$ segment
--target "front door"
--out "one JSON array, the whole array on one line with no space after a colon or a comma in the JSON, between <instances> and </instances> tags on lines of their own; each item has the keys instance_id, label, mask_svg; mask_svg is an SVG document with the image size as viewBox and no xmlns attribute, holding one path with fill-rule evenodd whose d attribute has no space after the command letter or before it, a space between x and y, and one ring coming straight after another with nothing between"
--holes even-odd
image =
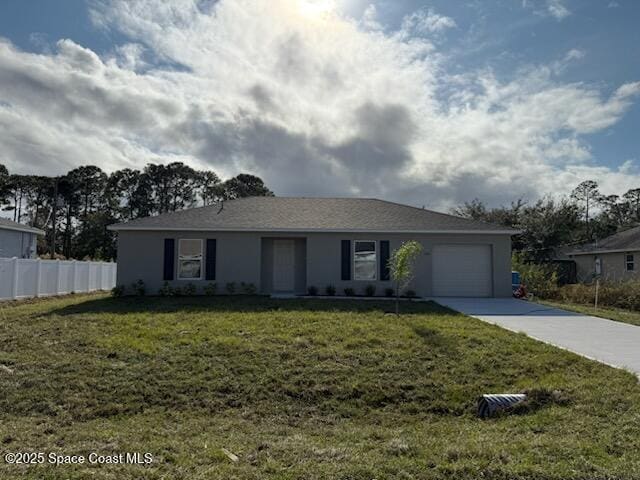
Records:
<instances>
[{"instance_id":1,"label":"front door","mask_svg":"<svg viewBox=\"0 0 640 480\"><path fill-rule=\"evenodd\" d=\"M295 288L295 241L291 239L276 239L274 242L274 251L273 257L274 261L273 270L273 290L279 292L292 292Z\"/></svg>"}]
</instances>

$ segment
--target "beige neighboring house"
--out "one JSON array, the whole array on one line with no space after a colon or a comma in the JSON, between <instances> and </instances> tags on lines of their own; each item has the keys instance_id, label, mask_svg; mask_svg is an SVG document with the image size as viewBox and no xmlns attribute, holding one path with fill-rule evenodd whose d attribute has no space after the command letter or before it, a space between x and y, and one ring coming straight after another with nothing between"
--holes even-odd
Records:
<instances>
[{"instance_id":1,"label":"beige neighboring house","mask_svg":"<svg viewBox=\"0 0 640 480\"><path fill-rule=\"evenodd\" d=\"M613 281L621 281L633 279L640 279L638 262L640 261L640 226L617 233L590 245L585 245L569 253L569 256L576 262L577 281L582 282L589 282L598 277L602 279Z\"/></svg>"}]
</instances>

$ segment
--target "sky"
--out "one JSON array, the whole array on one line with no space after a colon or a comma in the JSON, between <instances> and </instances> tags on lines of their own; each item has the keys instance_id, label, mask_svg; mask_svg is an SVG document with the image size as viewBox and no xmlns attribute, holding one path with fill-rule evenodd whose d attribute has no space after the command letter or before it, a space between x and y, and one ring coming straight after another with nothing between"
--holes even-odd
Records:
<instances>
[{"instance_id":1,"label":"sky","mask_svg":"<svg viewBox=\"0 0 640 480\"><path fill-rule=\"evenodd\" d=\"M3 0L0 4L0 160L12 173L58 175L80 165L95 164L109 172L122 168L143 168L146 163L184 162L194 167L214 169L224 179L245 171L261 176L276 195L376 197L441 210L478 198L491 206L569 193L581 180L596 179L605 194L621 194L640 185L640 2L633 0L259 0L64 0Z\"/></svg>"}]
</instances>

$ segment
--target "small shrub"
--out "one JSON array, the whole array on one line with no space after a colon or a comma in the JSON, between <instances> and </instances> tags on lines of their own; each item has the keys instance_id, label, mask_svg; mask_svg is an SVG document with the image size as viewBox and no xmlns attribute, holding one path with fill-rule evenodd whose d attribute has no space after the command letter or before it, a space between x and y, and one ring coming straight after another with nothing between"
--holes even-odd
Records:
<instances>
[{"instance_id":1,"label":"small shrub","mask_svg":"<svg viewBox=\"0 0 640 480\"><path fill-rule=\"evenodd\" d=\"M336 290L335 286L331 285L328 285L325 289L325 291L326 295L330 296L334 296L336 294Z\"/></svg>"},{"instance_id":2,"label":"small shrub","mask_svg":"<svg viewBox=\"0 0 640 480\"><path fill-rule=\"evenodd\" d=\"M308 289L308 295L311 296L315 296L318 294L318 290L317 287L313 286L309 286Z\"/></svg>"},{"instance_id":3,"label":"small shrub","mask_svg":"<svg viewBox=\"0 0 640 480\"><path fill-rule=\"evenodd\" d=\"M409 298L413 298L417 297L416 291L409 289L405 291L404 296Z\"/></svg>"},{"instance_id":4,"label":"small shrub","mask_svg":"<svg viewBox=\"0 0 640 480\"><path fill-rule=\"evenodd\" d=\"M559 296L561 300L568 303L572 303L588 305L593 305L595 301L595 285L590 285L577 284L573 285L566 285L559 289ZM600 303L602 302L601 296L599 299Z\"/></svg>"},{"instance_id":5,"label":"small shrub","mask_svg":"<svg viewBox=\"0 0 640 480\"><path fill-rule=\"evenodd\" d=\"M171 289L171 295L174 296L179 297L183 296L183 291L181 287L175 287Z\"/></svg>"},{"instance_id":6,"label":"small shrub","mask_svg":"<svg viewBox=\"0 0 640 480\"><path fill-rule=\"evenodd\" d=\"M629 281L617 282L600 281L598 295L598 305L613 307L630 310L640 311L640 281L634 280ZM593 306L595 303L595 296L596 284L576 284L561 287L558 291L558 295L561 300L568 303L573 303Z\"/></svg>"},{"instance_id":7,"label":"small shrub","mask_svg":"<svg viewBox=\"0 0 640 480\"><path fill-rule=\"evenodd\" d=\"M111 295L114 297L121 297L125 295L126 287L123 285L117 285L111 289Z\"/></svg>"},{"instance_id":8,"label":"small shrub","mask_svg":"<svg viewBox=\"0 0 640 480\"><path fill-rule=\"evenodd\" d=\"M212 296L216 295L217 291L217 285L215 282L211 282L209 283L203 287L203 291L205 295L210 296Z\"/></svg>"},{"instance_id":9,"label":"small shrub","mask_svg":"<svg viewBox=\"0 0 640 480\"><path fill-rule=\"evenodd\" d=\"M235 282L228 282L225 287L227 294L232 295L234 295L236 291L236 286Z\"/></svg>"},{"instance_id":10,"label":"small shrub","mask_svg":"<svg viewBox=\"0 0 640 480\"><path fill-rule=\"evenodd\" d=\"M240 285L242 293L246 295L255 295L257 291L255 284L251 283L240 282L242 283Z\"/></svg>"},{"instance_id":11,"label":"small shrub","mask_svg":"<svg viewBox=\"0 0 640 480\"><path fill-rule=\"evenodd\" d=\"M386 288L384 291L386 297L393 297L395 294L395 290L392 288Z\"/></svg>"},{"instance_id":12,"label":"small shrub","mask_svg":"<svg viewBox=\"0 0 640 480\"><path fill-rule=\"evenodd\" d=\"M376 288L374 285L370 284L365 287L365 295L369 297L375 296Z\"/></svg>"},{"instance_id":13,"label":"small shrub","mask_svg":"<svg viewBox=\"0 0 640 480\"><path fill-rule=\"evenodd\" d=\"M168 281L164 281L163 285L158 292L159 296L165 297L172 296L173 294L173 290Z\"/></svg>"},{"instance_id":14,"label":"small shrub","mask_svg":"<svg viewBox=\"0 0 640 480\"><path fill-rule=\"evenodd\" d=\"M196 285L190 282L184 286L183 293L186 296L194 296L196 293Z\"/></svg>"},{"instance_id":15,"label":"small shrub","mask_svg":"<svg viewBox=\"0 0 640 480\"><path fill-rule=\"evenodd\" d=\"M553 299L558 297L558 275L556 269L553 265L543 265L525 262L523 256L517 252L512 255L512 269L519 272L521 276L521 283L525 285L527 292L541 298Z\"/></svg>"},{"instance_id":16,"label":"small shrub","mask_svg":"<svg viewBox=\"0 0 640 480\"><path fill-rule=\"evenodd\" d=\"M133 283L132 283L131 287L134 294L138 296L144 296L146 293L146 288L143 280L141 279L140 279Z\"/></svg>"},{"instance_id":17,"label":"small shrub","mask_svg":"<svg viewBox=\"0 0 640 480\"><path fill-rule=\"evenodd\" d=\"M348 287L344 289L344 292L345 296L350 296L348 297L355 296L355 290L352 288Z\"/></svg>"}]
</instances>

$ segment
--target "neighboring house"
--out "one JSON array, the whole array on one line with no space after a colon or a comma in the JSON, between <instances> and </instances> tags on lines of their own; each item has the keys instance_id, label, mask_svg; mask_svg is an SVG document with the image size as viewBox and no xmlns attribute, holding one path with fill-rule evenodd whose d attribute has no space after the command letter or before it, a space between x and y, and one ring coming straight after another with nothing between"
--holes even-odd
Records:
<instances>
[{"instance_id":1,"label":"neighboring house","mask_svg":"<svg viewBox=\"0 0 640 480\"><path fill-rule=\"evenodd\" d=\"M0 217L0 257L36 258L37 236L46 234L42 230L35 228Z\"/></svg>"},{"instance_id":2,"label":"neighboring house","mask_svg":"<svg viewBox=\"0 0 640 480\"><path fill-rule=\"evenodd\" d=\"M165 281L177 287L193 282L202 291L201 287L215 281L221 294L228 282L254 284L260 293L306 293L309 286L316 286L322 294L328 285L334 285L339 295L348 286L361 295L368 284L376 286L376 295L384 295L384 290L392 286L387 265L390 254L406 240L418 240L425 251L417 264L411 288L420 296L511 297L511 236L517 231L495 225L375 199L331 198L249 197L214 205L139 219L108 227L118 232L118 284L128 286L139 279L144 281L148 291L155 294Z\"/></svg>"},{"instance_id":3,"label":"neighboring house","mask_svg":"<svg viewBox=\"0 0 640 480\"><path fill-rule=\"evenodd\" d=\"M550 260L550 264L555 266L555 269L558 276L558 281L559 285L573 284L577 283L577 269L575 260L569 255L577 248L574 246L562 246L553 249Z\"/></svg>"},{"instance_id":4,"label":"neighboring house","mask_svg":"<svg viewBox=\"0 0 640 480\"><path fill-rule=\"evenodd\" d=\"M634 278L639 279L640 261L640 227L636 227L618 233L592 244L584 245L569 253L570 257L576 262L577 278L579 282L589 282L598 277L606 280L617 281L628 280Z\"/></svg>"}]
</instances>

